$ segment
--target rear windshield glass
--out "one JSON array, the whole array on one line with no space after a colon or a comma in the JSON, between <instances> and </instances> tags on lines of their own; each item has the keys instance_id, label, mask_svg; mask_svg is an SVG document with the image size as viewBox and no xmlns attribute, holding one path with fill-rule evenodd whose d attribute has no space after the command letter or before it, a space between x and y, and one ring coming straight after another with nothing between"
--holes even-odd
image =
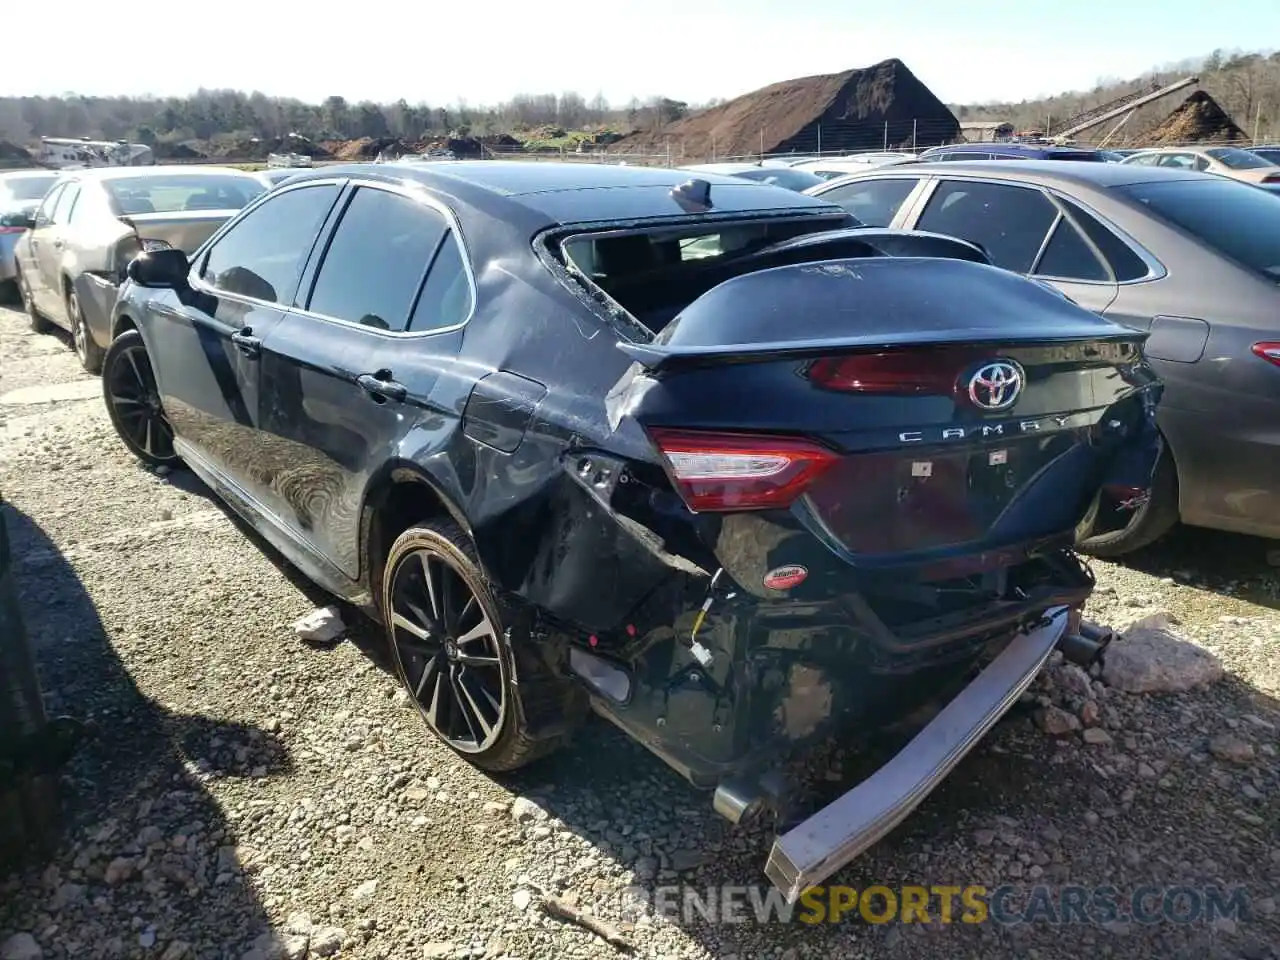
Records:
<instances>
[{"instance_id":1,"label":"rear windshield glass","mask_svg":"<svg viewBox=\"0 0 1280 960\"><path fill-rule=\"evenodd\" d=\"M1101 153L1090 151L1062 151L1060 152L1050 152L1046 154L1046 158L1050 160L1065 160L1095 162L1106 162L1106 158Z\"/></svg>"},{"instance_id":2,"label":"rear windshield glass","mask_svg":"<svg viewBox=\"0 0 1280 960\"><path fill-rule=\"evenodd\" d=\"M1262 148L1250 152L1271 164L1280 165L1280 148Z\"/></svg>"},{"instance_id":3,"label":"rear windshield glass","mask_svg":"<svg viewBox=\"0 0 1280 960\"><path fill-rule=\"evenodd\" d=\"M784 168L760 168L758 169L739 172L736 176L786 188L798 192L824 182L823 178L809 172Z\"/></svg>"},{"instance_id":4,"label":"rear windshield glass","mask_svg":"<svg viewBox=\"0 0 1280 960\"><path fill-rule=\"evenodd\" d=\"M166 213L188 211L221 210L239 210L267 188L258 178L208 174L190 174L155 177L140 176L104 180L104 186L122 214Z\"/></svg>"},{"instance_id":5,"label":"rear windshield glass","mask_svg":"<svg viewBox=\"0 0 1280 960\"><path fill-rule=\"evenodd\" d=\"M1156 216L1188 232L1218 252L1280 283L1280 196L1250 185L1222 178L1141 183L1115 188L1141 203Z\"/></svg>"},{"instance_id":6,"label":"rear windshield glass","mask_svg":"<svg viewBox=\"0 0 1280 960\"><path fill-rule=\"evenodd\" d=\"M37 200L42 198L56 179L56 175L52 174L47 176L27 176L4 178L0 178L0 201L10 199L18 201L29 200Z\"/></svg>"},{"instance_id":7,"label":"rear windshield glass","mask_svg":"<svg viewBox=\"0 0 1280 960\"><path fill-rule=\"evenodd\" d=\"M1269 162L1249 151L1236 148L1216 148L1205 151L1208 156L1231 169L1241 170L1248 169L1255 169L1270 166Z\"/></svg>"}]
</instances>

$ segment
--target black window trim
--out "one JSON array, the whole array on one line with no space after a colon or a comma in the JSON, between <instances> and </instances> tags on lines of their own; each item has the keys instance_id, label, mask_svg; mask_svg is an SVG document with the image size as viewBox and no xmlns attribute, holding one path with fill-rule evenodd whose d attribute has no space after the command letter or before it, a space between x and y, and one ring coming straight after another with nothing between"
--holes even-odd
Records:
<instances>
[{"instance_id":1,"label":"black window trim","mask_svg":"<svg viewBox=\"0 0 1280 960\"><path fill-rule=\"evenodd\" d=\"M1117 280L1106 285L1123 286L1150 282L1164 278L1169 273L1162 263L1134 238L1078 196L1069 196L1057 188L1000 177L963 173L952 174L939 172L930 175L928 184L917 196L915 207L906 221L908 229L920 229L918 223L938 186L944 180L960 180L983 183L1000 184L1041 191L1048 196L1060 213L1070 213L1058 200L1063 200L1078 206L1122 242L1147 265L1148 274L1128 280ZM1100 285L1104 282L1054 278L1066 282ZM1084 230L1076 223L1077 229L1095 251L1099 252ZM1050 234L1046 234L1046 238L1032 265L1037 264ZM1114 276L1109 260L1103 256L1102 261Z\"/></svg>"},{"instance_id":2,"label":"black window trim","mask_svg":"<svg viewBox=\"0 0 1280 960\"><path fill-rule=\"evenodd\" d=\"M401 339L426 337L455 332L463 328L474 316L478 307L478 293L470 256L459 222L454 212L423 188L393 184L361 177L343 177L316 178L265 191L211 236L193 256L189 283L214 296L244 303L282 310L299 316L358 330L368 334ZM401 330L383 330L340 318L312 312L295 304L305 284L309 297L330 242L350 200L359 187L370 187L401 195L425 205L443 216L447 224L445 239L451 234L460 247L464 269L471 295L470 311L458 324L423 331ZM304 260L298 284L289 297L290 303L269 302L212 287L200 275L212 248L236 223L269 199L285 193L317 186L338 186L339 193L321 224L316 239ZM415 309L428 271L425 268L412 304ZM433 265L442 245L438 245L427 263Z\"/></svg>"},{"instance_id":3,"label":"black window trim","mask_svg":"<svg viewBox=\"0 0 1280 960\"><path fill-rule=\"evenodd\" d=\"M446 223L445 232L427 259L417 283L405 322L410 325L430 272L445 244L451 237L459 246L470 293L470 308L462 320L449 326L416 331L407 328L402 330L385 330L313 311L297 305L283 307L295 315L337 324L380 336L403 339L433 336L455 332L466 326L475 314L478 306L478 293L470 256L457 218L453 211L422 188L392 184L376 180L354 177L346 179L347 194L339 198L336 208L322 228L321 235L308 260L315 259L314 268L309 262L304 265L303 276L307 294L303 302L309 303L326 255L346 211L359 189L370 188L401 196L422 204L442 216ZM284 189L297 189L316 182L310 180ZM293 300L298 300L303 288L301 283Z\"/></svg>"},{"instance_id":4,"label":"black window trim","mask_svg":"<svg viewBox=\"0 0 1280 960\"><path fill-rule=\"evenodd\" d=\"M72 180L66 179L57 181L53 185L42 199L34 214L36 229L53 224L52 214L61 198L61 193ZM42 220L40 215L47 207L48 213ZM54 201L50 204L50 199Z\"/></svg>"}]
</instances>

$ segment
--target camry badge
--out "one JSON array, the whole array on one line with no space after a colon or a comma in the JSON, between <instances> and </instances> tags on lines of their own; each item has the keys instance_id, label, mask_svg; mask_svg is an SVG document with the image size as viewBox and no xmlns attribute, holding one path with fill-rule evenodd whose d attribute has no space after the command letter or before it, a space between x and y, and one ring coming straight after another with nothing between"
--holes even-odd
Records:
<instances>
[{"instance_id":1,"label":"camry badge","mask_svg":"<svg viewBox=\"0 0 1280 960\"><path fill-rule=\"evenodd\" d=\"M1008 409L1014 405L1021 393L1025 382L1025 375L1020 365L1011 360L998 360L983 365L969 378L967 390L968 398L974 406L987 411L999 411Z\"/></svg>"}]
</instances>

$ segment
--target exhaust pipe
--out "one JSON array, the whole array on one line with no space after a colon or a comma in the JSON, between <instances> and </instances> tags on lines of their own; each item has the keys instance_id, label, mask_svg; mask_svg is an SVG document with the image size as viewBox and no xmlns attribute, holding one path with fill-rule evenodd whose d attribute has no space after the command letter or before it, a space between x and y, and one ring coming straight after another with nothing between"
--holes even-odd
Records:
<instances>
[{"instance_id":1,"label":"exhaust pipe","mask_svg":"<svg viewBox=\"0 0 1280 960\"><path fill-rule=\"evenodd\" d=\"M1057 646L1067 661L1078 665L1087 670L1096 664L1103 663L1105 651L1115 637L1114 631L1094 624L1081 621L1077 632L1064 635Z\"/></svg>"},{"instance_id":2,"label":"exhaust pipe","mask_svg":"<svg viewBox=\"0 0 1280 960\"><path fill-rule=\"evenodd\" d=\"M755 785L745 780L732 778L721 782L714 792L713 801L714 810L735 825L750 819L764 807L764 798L760 790Z\"/></svg>"}]
</instances>

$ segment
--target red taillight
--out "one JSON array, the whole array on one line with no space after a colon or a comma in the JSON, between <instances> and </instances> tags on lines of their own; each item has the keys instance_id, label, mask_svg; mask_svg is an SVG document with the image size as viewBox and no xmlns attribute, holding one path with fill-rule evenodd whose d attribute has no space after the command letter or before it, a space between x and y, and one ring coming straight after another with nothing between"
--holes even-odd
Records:
<instances>
[{"instance_id":1,"label":"red taillight","mask_svg":"<svg viewBox=\"0 0 1280 960\"><path fill-rule=\"evenodd\" d=\"M818 386L837 391L919 395L952 395L956 389L960 372L990 352L967 347L946 349L898 350L824 358L812 362L807 369L807 377Z\"/></svg>"},{"instance_id":2,"label":"red taillight","mask_svg":"<svg viewBox=\"0 0 1280 960\"><path fill-rule=\"evenodd\" d=\"M1252 345L1252 351L1255 355L1280 367L1280 341L1273 341L1271 342L1259 342Z\"/></svg>"},{"instance_id":3,"label":"red taillight","mask_svg":"<svg viewBox=\"0 0 1280 960\"><path fill-rule=\"evenodd\" d=\"M838 459L838 455L825 447L803 439L763 435L729 434L656 428L649 432L666 459L669 473L686 504L695 512L753 510L788 507L812 481Z\"/></svg>"},{"instance_id":4,"label":"red taillight","mask_svg":"<svg viewBox=\"0 0 1280 960\"><path fill-rule=\"evenodd\" d=\"M1260 182L1264 184L1280 184L1280 174L1271 174L1264 177Z\"/></svg>"},{"instance_id":5,"label":"red taillight","mask_svg":"<svg viewBox=\"0 0 1280 960\"><path fill-rule=\"evenodd\" d=\"M0 226L0 235L5 235L20 234L25 232L25 227L4 226Z\"/></svg>"}]
</instances>

